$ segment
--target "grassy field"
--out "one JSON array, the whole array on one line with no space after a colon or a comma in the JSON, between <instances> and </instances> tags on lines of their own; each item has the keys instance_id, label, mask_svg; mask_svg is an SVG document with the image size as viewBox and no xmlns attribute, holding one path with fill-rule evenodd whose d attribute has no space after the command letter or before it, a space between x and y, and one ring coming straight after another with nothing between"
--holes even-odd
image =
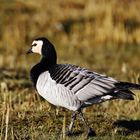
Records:
<instances>
[{"instance_id":1,"label":"grassy field","mask_svg":"<svg viewBox=\"0 0 140 140\"><path fill-rule=\"evenodd\" d=\"M139 12L140 6L140 2L137 0L132 1L128 0L98 0L100 1L90 0L86 2L83 0L68 0L67 2L63 0L46 1L42 0L38 3L37 0L32 0L28 1L24 0L1 0L0 7L0 123L0 140L55 140L59 139L74 140L82 140L86 139L86 132L83 125L80 121L76 121L74 131L76 132L74 136L70 138L64 135L65 132L70 121L71 112L62 108L56 108L39 97L32 85L29 78L29 69L41 58L37 55L26 56L26 52L30 46L32 41L35 37L42 36L48 37L56 47L58 54L58 63L70 63L82 66L94 71L111 76L119 80L140 83L140 16ZM118 100L107 102L89 107L84 110L85 115L96 132L98 137L88 139L101 140L136 140L140 139L140 112L139 108L140 104L140 91L133 91L136 95L134 101L128 101Z\"/></svg>"}]
</instances>

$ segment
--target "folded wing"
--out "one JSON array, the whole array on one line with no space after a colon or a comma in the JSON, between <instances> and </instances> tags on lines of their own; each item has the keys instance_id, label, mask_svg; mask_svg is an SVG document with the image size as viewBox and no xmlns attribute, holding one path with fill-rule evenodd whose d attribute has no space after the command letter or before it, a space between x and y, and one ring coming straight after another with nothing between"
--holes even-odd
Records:
<instances>
[{"instance_id":1,"label":"folded wing","mask_svg":"<svg viewBox=\"0 0 140 140\"><path fill-rule=\"evenodd\" d=\"M95 72L92 72L86 69L73 65L66 64L64 65L58 65L53 68L53 66L49 71L51 75L52 79L54 79L57 83L62 84L66 87L73 91L74 93L78 95L81 94L81 99L84 95L82 94L87 94L87 96L82 98L85 100L89 98L91 96L95 97L93 96L101 95L105 93L109 93L107 92L111 90L111 89L115 87L114 84L118 82L112 78L108 77L104 75L99 74Z\"/></svg>"}]
</instances>

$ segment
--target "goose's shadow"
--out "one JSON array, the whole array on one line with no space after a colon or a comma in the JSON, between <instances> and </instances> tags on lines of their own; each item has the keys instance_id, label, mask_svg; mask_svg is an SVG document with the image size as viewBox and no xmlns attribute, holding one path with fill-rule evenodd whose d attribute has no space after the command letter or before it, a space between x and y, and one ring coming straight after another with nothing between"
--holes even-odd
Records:
<instances>
[{"instance_id":1,"label":"goose's shadow","mask_svg":"<svg viewBox=\"0 0 140 140\"><path fill-rule=\"evenodd\" d=\"M129 135L127 134L133 133L137 131L140 131L140 120L117 120L116 123L115 121L113 125L118 128L124 128L128 130L123 131L124 136L125 135Z\"/></svg>"}]
</instances>

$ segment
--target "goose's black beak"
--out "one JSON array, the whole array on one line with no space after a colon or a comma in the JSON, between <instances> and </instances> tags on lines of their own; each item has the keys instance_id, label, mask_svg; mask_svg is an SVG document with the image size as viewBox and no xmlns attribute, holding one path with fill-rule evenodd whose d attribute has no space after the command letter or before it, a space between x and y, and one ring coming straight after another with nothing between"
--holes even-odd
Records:
<instances>
[{"instance_id":1,"label":"goose's black beak","mask_svg":"<svg viewBox=\"0 0 140 140\"><path fill-rule=\"evenodd\" d=\"M32 48L30 48L27 52L26 54L34 53L32 51Z\"/></svg>"}]
</instances>

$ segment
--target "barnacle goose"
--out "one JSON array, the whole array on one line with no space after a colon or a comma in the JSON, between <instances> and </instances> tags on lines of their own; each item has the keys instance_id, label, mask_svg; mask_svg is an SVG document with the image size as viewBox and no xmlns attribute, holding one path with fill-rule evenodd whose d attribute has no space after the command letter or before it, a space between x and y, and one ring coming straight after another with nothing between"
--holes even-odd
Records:
<instances>
[{"instance_id":1,"label":"barnacle goose","mask_svg":"<svg viewBox=\"0 0 140 140\"><path fill-rule=\"evenodd\" d=\"M94 131L90 128L88 124L85 120L81 111L82 108L89 106L109 100L116 99L124 99L133 100L133 92L130 91L130 89L140 89L140 85L126 82L121 82L114 79L105 75L99 74L78 66L73 65L69 64L57 64L57 57L55 49L52 43L47 39L43 37L35 39L32 43L32 46L27 53L37 53L41 55L42 55L42 57L41 61L34 66L33 67L30 72L30 76L34 86L39 94L49 102L54 105L63 107L73 111L71 122L68 128L68 135L71 135L74 122L78 113L81 116L82 120L88 129L88 131L87 135L90 136L94 136L96 135Z\"/></svg>"}]
</instances>

